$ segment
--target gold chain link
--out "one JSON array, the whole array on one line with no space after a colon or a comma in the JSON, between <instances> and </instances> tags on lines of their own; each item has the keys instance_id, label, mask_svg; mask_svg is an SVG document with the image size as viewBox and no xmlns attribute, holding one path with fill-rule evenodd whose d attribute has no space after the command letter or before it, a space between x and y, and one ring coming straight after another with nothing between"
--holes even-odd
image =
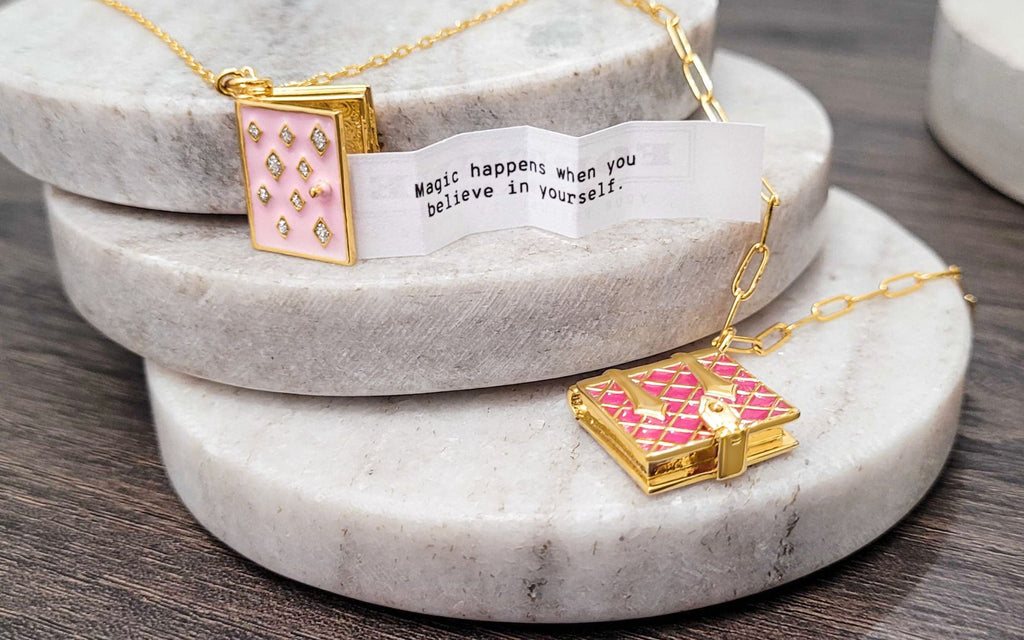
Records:
<instances>
[{"instance_id":1,"label":"gold chain link","mask_svg":"<svg viewBox=\"0 0 1024 640\"><path fill-rule=\"evenodd\" d=\"M307 86L328 84L338 78L356 76L369 69L382 67L387 65L394 60L404 58L414 51L428 49L437 43L489 20L515 7L525 4L530 0L508 0L465 21L459 21L432 34L422 37L414 43L399 45L387 53L373 55L366 62L349 65L335 72L320 72L306 79L287 83L279 86ZM240 75L239 70L230 69L219 75L204 66L185 47L138 11L117 0L98 0L104 4L130 17L163 41L203 80L223 92L226 86L217 81L220 76L236 77ZM244 71L250 72L252 76L244 76L251 80L258 80L248 67L242 67ZM244 83L240 86L244 89Z\"/></svg>"},{"instance_id":2,"label":"gold chain link","mask_svg":"<svg viewBox=\"0 0 1024 640\"><path fill-rule=\"evenodd\" d=\"M657 3L640 0L618 0L621 4L641 11L666 28L671 42L681 62L683 75L692 93L710 122L729 122L724 110L714 94L714 85L705 65L699 55L693 48L685 32L681 26L679 16L670 9ZM740 305L754 294L767 266L770 256L767 238L775 208L780 206L781 199L766 178L762 178L761 198L764 203L759 240L749 247L734 276L731 288L733 302L721 330L712 343L720 352L725 352L736 335L733 324Z\"/></svg>"},{"instance_id":3,"label":"gold chain link","mask_svg":"<svg viewBox=\"0 0 1024 640\"><path fill-rule=\"evenodd\" d=\"M781 205L780 197L766 178L762 178L761 198L764 204L759 239L748 248L734 276L731 286L733 302L721 330L711 343L721 352L767 354L779 349L791 336L794 330L812 322L828 322L848 313L859 303L881 296L895 298L914 291L928 281L943 278L962 279L961 269L953 264L946 271L922 274L918 272L905 273L884 280L877 289L859 296L839 295L816 302L811 308L811 314L790 324L776 323L753 338L737 335L734 323L739 306L753 295L764 273L770 257L767 238L775 209ZM640 10L666 29L673 47L680 59L685 81L710 122L729 122L724 110L714 94L714 84L702 60L693 48L674 11L656 2L641 0L617 0L623 5ZM325 85L340 77L354 77L369 69L382 67L415 51L428 49L437 43L491 19L530 0L510 0L465 21L459 21L413 43L400 45L388 53L373 55L364 63L352 64L333 72L320 72L304 80L287 83L281 86ZM139 12L117 0L98 0L104 4L129 16L162 40L203 80L229 95L249 91L264 91L271 86L269 80L258 78L252 68L230 69L218 75L204 66L176 40ZM898 290L892 287L906 281L913 281ZM964 297L972 305L977 301L967 293Z\"/></svg>"},{"instance_id":4,"label":"gold chain link","mask_svg":"<svg viewBox=\"0 0 1024 640\"><path fill-rule=\"evenodd\" d=\"M515 7L525 4L528 0L509 0L477 15L465 21L459 21L432 34L421 38L414 43L401 45L393 49L388 53L371 56L367 61L359 64L352 64L333 72L320 72L305 80L288 83L282 86L304 86L328 84L336 79L356 76L369 69L385 66L394 60L403 58L415 51L428 49L438 42L449 38L461 32L485 22Z\"/></svg>"},{"instance_id":5,"label":"gold chain link","mask_svg":"<svg viewBox=\"0 0 1024 640\"><path fill-rule=\"evenodd\" d=\"M766 355L775 351L788 341L795 330L813 322L825 323L836 319L852 311L858 304L878 297L897 298L915 291L929 281L943 279L962 280L962 269L955 265L950 265L946 270L932 273L909 272L890 277L882 281L876 289L858 296L840 295L820 300L812 305L810 314L789 324L781 322L769 327L754 337L741 336L733 333L727 351L731 353ZM975 297L965 293L964 300L973 305L976 301Z\"/></svg>"},{"instance_id":6,"label":"gold chain link","mask_svg":"<svg viewBox=\"0 0 1024 640\"><path fill-rule=\"evenodd\" d=\"M203 65L175 39L165 32L158 26L139 12L117 0L98 0L102 3L127 15L165 42L178 56L183 59L190 68L208 84L215 86L217 75Z\"/></svg>"}]
</instances>

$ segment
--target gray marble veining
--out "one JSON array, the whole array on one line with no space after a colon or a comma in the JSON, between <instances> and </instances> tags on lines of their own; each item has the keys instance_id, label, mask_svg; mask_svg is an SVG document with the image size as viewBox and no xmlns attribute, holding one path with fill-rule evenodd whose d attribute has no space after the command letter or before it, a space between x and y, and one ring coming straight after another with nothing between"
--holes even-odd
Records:
<instances>
[{"instance_id":1,"label":"gray marble veining","mask_svg":"<svg viewBox=\"0 0 1024 640\"><path fill-rule=\"evenodd\" d=\"M0 8L0 151L23 171L66 190L105 201L166 211L240 213L246 210L232 102L203 83L162 42L125 16L95 2L76 0L20 0ZM628 120L684 118L697 107L680 75L679 62L663 30L650 19L611 0L575 2L532 2L387 67L369 71L353 81L372 85L383 144L391 151L412 150L463 131L526 124L579 135ZM281 83L367 59L491 7L492 0L439 0L383 4L324 0L223 2L201 0L179 3L140 0L131 3L180 41L213 71L248 65ZM710 56L717 0L676 0L673 4L699 53Z\"/></svg>"},{"instance_id":2,"label":"gray marble veining","mask_svg":"<svg viewBox=\"0 0 1024 640\"><path fill-rule=\"evenodd\" d=\"M242 387L316 395L374 395L476 388L564 376L644 357L689 342L718 329L732 299L729 286L740 257L759 232L757 225L704 220L649 220L620 225L577 240L527 228L471 236L424 257L368 260L347 268L252 250L245 220L235 216L188 216L132 210L51 190L47 196L58 264L68 296L86 319L123 346L176 370ZM719 94L735 119L766 124L766 172L783 198L770 234L771 264L758 292L742 309L746 315L767 303L805 268L817 251L824 233L819 214L826 199L832 144L830 124L820 104L792 79L759 63L723 51L714 66Z\"/></svg>"},{"instance_id":3,"label":"gray marble veining","mask_svg":"<svg viewBox=\"0 0 1024 640\"><path fill-rule=\"evenodd\" d=\"M707 482L652 497L644 495L573 419L565 402L566 379L478 391L385 398L314 398L242 390L173 373L151 362L147 364L152 403L164 462L177 494L204 527L242 555L284 576L350 597L417 612L477 619L565 623L651 616L709 605L778 586L845 557L887 530L914 506L939 474L955 435L971 338L970 317L955 282L941 280L900 299L871 301L839 321L802 328L782 350L765 358L740 357L742 363L803 412L789 428L801 443L793 452L751 468L744 475L724 483ZM833 191L826 249L793 286L740 329L749 335L775 322L803 317L812 301L839 293L867 291L892 273L945 268L939 257L892 220L846 192Z\"/></svg>"}]
</instances>

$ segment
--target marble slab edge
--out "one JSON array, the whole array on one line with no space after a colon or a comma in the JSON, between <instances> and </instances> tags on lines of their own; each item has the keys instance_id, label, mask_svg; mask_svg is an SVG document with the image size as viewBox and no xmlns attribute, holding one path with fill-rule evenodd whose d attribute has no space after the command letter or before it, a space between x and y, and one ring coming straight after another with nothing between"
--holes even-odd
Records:
<instances>
[{"instance_id":1,"label":"marble slab edge","mask_svg":"<svg viewBox=\"0 0 1024 640\"><path fill-rule=\"evenodd\" d=\"M167 211L207 213L242 213L246 208L232 101L205 85L158 40L127 18L99 4L68 0L14 1L0 11L0 128L0 151L24 172L70 192L118 204ZM679 61L663 30L642 14L608 1L581 11L566 3L538 3L516 8L500 18L381 69L375 69L349 81L373 85L379 128L386 151L415 150L460 132L527 124L577 136L629 120L684 118L698 107L680 76ZM238 67L242 58L270 77L292 79L337 66L340 59L394 46L400 34L421 34L426 25L443 25L480 10L480 3L461 0L406 4L401 20L377 29L359 29L331 45L307 37L300 56L286 54L296 48L288 34L310 29L288 3L191 3L195 13L175 11L171 5L139 0L133 4L218 67ZM678 0L675 4L696 50L710 60L718 0ZM336 13L337 22L380 25L383 18L372 2L362 5L323 3L306 8L305 14ZM264 33L278 55L267 56L267 46L252 33ZM211 23L232 27L211 33Z\"/></svg>"},{"instance_id":2,"label":"marble slab edge","mask_svg":"<svg viewBox=\"0 0 1024 640\"><path fill-rule=\"evenodd\" d=\"M284 576L349 597L416 612L471 619L555 623L588 622L654 616L723 602L783 584L844 558L888 530L922 498L940 472L955 436L971 339L970 316L955 282L941 281L900 299L874 301L839 321L806 329L770 358L741 357L741 362L803 411L790 429L801 443L792 453L750 468L744 476L722 483L708 482L652 497L644 495L573 419L565 404L563 380L492 389L394 398L312 398L250 391L198 380L146 363L162 456L176 493L204 527L242 555ZM832 196L844 214L832 218L826 251L788 291L740 328L745 333L804 314L810 302L842 291L861 292L894 272L943 269L946 263L889 218L844 191Z\"/></svg>"},{"instance_id":3,"label":"marble slab edge","mask_svg":"<svg viewBox=\"0 0 1024 640\"><path fill-rule=\"evenodd\" d=\"M493 386L555 377L615 365L670 349L716 330L732 300L729 286L740 257L757 237L757 226L706 220L645 220L571 239L529 228L475 235L421 258L366 260L351 269L251 250L244 221L234 216L194 216L127 209L49 189L46 195L58 264L68 296L83 316L120 345L184 373L248 388L317 395L388 395ZM832 145L831 127L819 102L783 73L744 57L722 51L715 63L716 90L735 118L767 123L767 173L783 199L770 233L771 263L756 295L741 308L742 318L769 302L803 270L821 247Z\"/></svg>"}]
</instances>

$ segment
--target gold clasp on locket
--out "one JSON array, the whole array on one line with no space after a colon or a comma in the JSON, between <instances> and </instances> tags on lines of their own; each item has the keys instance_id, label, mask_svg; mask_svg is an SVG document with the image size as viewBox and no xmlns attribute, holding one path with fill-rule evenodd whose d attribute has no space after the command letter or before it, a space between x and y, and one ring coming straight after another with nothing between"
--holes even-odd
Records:
<instances>
[{"instance_id":1,"label":"gold clasp on locket","mask_svg":"<svg viewBox=\"0 0 1024 640\"><path fill-rule=\"evenodd\" d=\"M743 426L738 412L720 399L711 395L704 395L701 399L698 412L703 422L714 435L714 439L717 444L717 478L722 481L745 473L748 462L748 432Z\"/></svg>"}]
</instances>

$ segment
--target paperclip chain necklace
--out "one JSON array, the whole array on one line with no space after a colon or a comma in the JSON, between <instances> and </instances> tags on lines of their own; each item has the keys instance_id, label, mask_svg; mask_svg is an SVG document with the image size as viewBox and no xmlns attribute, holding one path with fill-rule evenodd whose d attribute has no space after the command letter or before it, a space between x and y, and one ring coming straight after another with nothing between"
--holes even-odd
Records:
<instances>
[{"instance_id":1,"label":"paperclip chain necklace","mask_svg":"<svg viewBox=\"0 0 1024 640\"><path fill-rule=\"evenodd\" d=\"M758 238L746 251L731 281L732 304L710 349L673 356L667 360L625 371L614 369L570 387L567 397L577 419L649 494L709 478L727 479L743 473L747 466L793 449L798 443L781 425L798 418L799 411L730 358L728 354L770 354L788 341L795 330L813 322L829 322L853 310L860 303L877 297L894 298L911 293L930 281L944 279L962 280L961 269L953 264L943 271L903 273L883 280L875 290L857 296L839 295L814 302L809 315L790 323L778 322L752 337L738 335L734 324L740 305L754 295L770 259L768 237L773 215L783 202L767 179L762 177L761 198L764 204ZM362 138L342 141L357 152L378 151L375 120L368 87L331 85L338 78L353 78L368 70L384 66L487 21L530 0L511 0L417 40L332 72L319 72L305 79L276 85L247 66L216 74L199 62L184 46L139 12L117 0L98 0L127 15L161 39L205 82L236 101L244 168L246 133L257 141L263 132L244 124L242 107L317 114L307 103L334 108L341 134L341 111L356 104ZM681 26L679 16L665 6L645 0L618 0L622 5L639 10L666 29L670 41L681 62L684 79L709 121L728 122L724 109L715 96L712 79ZM342 205L347 207L347 169L342 147ZM316 129L312 138L314 145L328 143L324 131ZM309 190L313 198L331 189L321 183ZM356 258L351 244L342 264L352 264ZM293 134L285 125L280 134L286 145ZM274 172L273 157L267 157L267 168ZM963 295L971 305L974 296Z\"/></svg>"},{"instance_id":2,"label":"paperclip chain necklace","mask_svg":"<svg viewBox=\"0 0 1024 640\"><path fill-rule=\"evenodd\" d=\"M720 352L766 354L773 352L789 339L794 330L813 321L827 322L848 313L857 303L880 296L894 298L915 290L928 281L943 278L961 279L961 269L953 264L945 271L926 274L916 272L901 274L884 280L875 291L859 296L840 295L814 303L811 315L792 323L777 323L754 337L738 336L733 323L740 305L753 295L765 271L770 255L767 238L775 209L781 205L781 199L767 179L762 177L761 199L765 204L758 241L750 246L740 263L731 284L733 302L721 330L712 343ZM670 40L681 61L683 74L688 86L709 120L715 122L729 122L724 110L715 96L713 82L699 55L692 47L685 32L679 24L680 19L671 9L659 4L642 0L617 0L623 5L640 10L667 29ZM892 289L893 285L909 280L913 281L911 285L897 291ZM842 302L843 307L826 314L824 308ZM973 305L974 297L965 294L965 299ZM752 275L747 276L756 260Z\"/></svg>"},{"instance_id":3,"label":"paperclip chain necklace","mask_svg":"<svg viewBox=\"0 0 1024 640\"><path fill-rule=\"evenodd\" d=\"M566 396L576 418L637 483L649 494L712 478L726 480L744 473L748 466L792 450L799 442L782 426L798 418L799 411L728 356L737 353L765 355L776 350L789 340L794 330L813 322L829 322L853 310L858 303L879 297L893 298L906 295L932 280L945 279L961 280L961 269L953 264L943 271L928 273L910 272L887 278L873 291L857 296L839 295L813 303L810 315L790 323L778 322L753 337L739 336L734 324L740 305L755 293L771 256L767 241L774 212L782 201L767 179L761 179L764 206L759 237L745 253L731 282L732 303L721 329L707 350L676 354L665 360L624 371L614 369L571 386ZM694 50L673 11L652 1L618 0L621 4L641 10L666 29L671 43L680 59L686 84L711 122L729 121L714 93L713 83L699 55ZM963 296L972 305L974 296Z\"/></svg>"}]
</instances>

